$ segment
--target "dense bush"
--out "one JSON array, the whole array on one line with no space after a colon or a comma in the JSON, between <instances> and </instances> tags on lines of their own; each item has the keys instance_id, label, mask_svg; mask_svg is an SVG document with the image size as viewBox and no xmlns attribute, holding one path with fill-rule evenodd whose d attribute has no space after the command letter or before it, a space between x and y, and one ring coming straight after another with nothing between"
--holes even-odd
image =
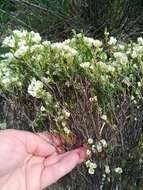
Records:
<instances>
[{"instance_id":1,"label":"dense bush","mask_svg":"<svg viewBox=\"0 0 143 190\"><path fill-rule=\"evenodd\" d=\"M62 42L53 43L49 41L43 41L38 33L15 30L8 36L3 40L2 47L5 53L1 54L0 69L0 83L1 93L10 103L10 107L14 110L16 106L20 116L24 118L29 127L34 131L41 131L46 130L54 134L58 134L64 138L66 142L64 149L68 150L83 145L88 148L87 152L90 156L89 160L75 171L71 175L72 180L75 180L74 184L68 183L69 188L76 189L114 189L140 189L143 169L142 159L143 151L142 121L143 105L143 38L139 37L136 42L131 41L127 43L119 40L112 36L106 31L104 40L99 40L87 37L83 33L77 34L75 33L73 37ZM80 180L80 182L76 181L75 174Z\"/></svg>"},{"instance_id":2,"label":"dense bush","mask_svg":"<svg viewBox=\"0 0 143 190\"><path fill-rule=\"evenodd\" d=\"M141 181L142 177L143 169L141 157L143 157L141 129L142 121L142 38L138 38L138 42L133 42L125 43L109 37L101 42L86 37L82 34L76 35L69 41L62 43L54 44L50 42L44 45L41 41L38 34L24 32L18 33L15 31L16 40L11 44L13 38L7 38L4 44L8 43L16 47L5 47L0 48L1 55L0 62L0 78L1 83L0 96L0 128L5 128L7 123L6 127L40 131L47 130L51 132L58 133L66 138L67 142L66 149L70 149L85 143L91 151L95 144L101 150L101 143L108 144L108 147L104 149L102 153L98 153L95 149L91 160L97 164L91 165L96 167L95 174L90 176L87 172L89 168L86 169L82 166L72 173L69 178L63 181L65 189L98 189L103 179L104 185L104 189L137 189L142 189ZM111 34L123 39L134 39L142 34L143 28L143 0L137 0L74 0L0 0L0 44L2 41L3 37L10 33L10 29L15 29L24 28L30 31L33 30L40 33L43 38L53 41L63 40L70 36L73 28L80 33L82 28L86 36L94 36L103 39L105 28L108 28ZM122 175L116 175L113 170L118 167L121 167L123 171ZM105 168L109 172L104 179L105 165L110 165ZM55 188L61 190L63 186L58 184ZM88 141L91 143L93 138L93 145L89 145ZM89 173L94 172L92 166ZM25 43L24 35L26 34L27 38ZM69 53L76 53L70 57ZM34 35L36 39L32 42ZM88 47L88 43L93 44Z\"/></svg>"}]
</instances>

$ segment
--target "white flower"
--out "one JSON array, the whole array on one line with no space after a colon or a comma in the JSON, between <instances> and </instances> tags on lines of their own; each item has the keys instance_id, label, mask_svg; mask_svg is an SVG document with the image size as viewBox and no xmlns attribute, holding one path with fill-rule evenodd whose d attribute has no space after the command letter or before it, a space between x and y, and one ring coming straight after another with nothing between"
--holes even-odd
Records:
<instances>
[{"instance_id":1,"label":"white flower","mask_svg":"<svg viewBox=\"0 0 143 190\"><path fill-rule=\"evenodd\" d=\"M18 47L25 46L26 46L26 40L24 39L20 39L20 41L18 43Z\"/></svg>"},{"instance_id":2,"label":"white flower","mask_svg":"<svg viewBox=\"0 0 143 190\"><path fill-rule=\"evenodd\" d=\"M141 87L141 82L137 82L138 87Z\"/></svg>"},{"instance_id":3,"label":"white flower","mask_svg":"<svg viewBox=\"0 0 143 190\"><path fill-rule=\"evenodd\" d=\"M90 66L90 62L84 62L80 64L80 67L85 68L89 68Z\"/></svg>"},{"instance_id":4,"label":"white flower","mask_svg":"<svg viewBox=\"0 0 143 190\"><path fill-rule=\"evenodd\" d=\"M39 44L34 44L30 49L32 53L36 50L42 50L43 49L43 45ZM38 56L39 56L39 55L38 54ZM40 54L40 56L41 56L41 55Z\"/></svg>"},{"instance_id":5,"label":"white flower","mask_svg":"<svg viewBox=\"0 0 143 190\"><path fill-rule=\"evenodd\" d=\"M10 78L6 76L3 77L1 82L5 85L9 85L11 82Z\"/></svg>"},{"instance_id":6,"label":"white flower","mask_svg":"<svg viewBox=\"0 0 143 190\"><path fill-rule=\"evenodd\" d=\"M109 36L110 34L106 29L104 33L105 36Z\"/></svg>"},{"instance_id":7,"label":"white flower","mask_svg":"<svg viewBox=\"0 0 143 190\"><path fill-rule=\"evenodd\" d=\"M109 64L107 68L108 70L109 71L113 73L115 70L116 69L112 66L110 65Z\"/></svg>"},{"instance_id":8,"label":"white flower","mask_svg":"<svg viewBox=\"0 0 143 190\"><path fill-rule=\"evenodd\" d=\"M114 56L117 60L118 61L122 64L126 64L128 62L128 58L126 54L121 52L116 52L115 51Z\"/></svg>"},{"instance_id":9,"label":"white flower","mask_svg":"<svg viewBox=\"0 0 143 190\"><path fill-rule=\"evenodd\" d=\"M18 58L19 57L23 56L27 53L28 49L28 46L20 46L19 49L18 48L14 54L14 56Z\"/></svg>"},{"instance_id":10,"label":"white flower","mask_svg":"<svg viewBox=\"0 0 143 190\"><path fill-rule=\"evenodd\" d=\"M140 45L143 45L143 38L141 37L140 36L137 40Z\"/></svg>"},{"instance_id":11,"label":"white flower","mask_svg":"<svg viewBox=\"0 0 143 190\"><path fill-rule=\"evenodd\" d=\"M100 141L105 149L106 147L107 149L107 143L105 139L101 139Z\"/></svg>"},{"instance_id":12,"label":"white flower","mask_svg":"<svg viewBox=\"0 0 143 190\"><path fill-rule=\"evenodd\" d=\"M102 42L99 40L94 40L94 41L93 45L98 48L99 47L103 46L102 45Z\"/></svg>"},{"instance_id":13,"label":"white flower","mask_svg":"<svg viewBox=\"0 0 143 190\"><path fill-rule=\"evenodd\" d=\"M91 102L95 102L93 101L97 102L97 96L93 96L95 97L90 97L89 100Z\"/></svg>"},{"instance_id":14,"label":"white flower","mask_svg":"<svg viewBox=\"0 0 143 190\"><path fill-rule=\"evenodd\" d=\"M46 110L44 106L41 106L40 110L42 111L42 112Z\"/></svg>"},{"instance_id":15,"label":"white flower","mask_svg":"<svg viewBox=\"0 0 143 190\"><path fill-rule=\"evenodd\" d=\"M64 127L64 131L66 134L70 134L70 130L66 127Z\"/></svg>"},{"instance_id":16,"label":"white flower","mask_svg":"<svg viewBox=\"0 0 143 190\"><path fill-rule=\"evenodd\" d=\"M133 50L132 54L131 55L131 56L133 59L137 57L138 56L137 52Z\"/></svg>"},{"instance_id":17,"label":"white flower","mask_svg":"<svg viewBox=\"0 0 143 190\"><path fill-rule=\"evenodd\" d=\"M139 67L135 64L133 64L133 67L136 69Z\"/></svg>"},{"instance_id":18,"label":"white flower","mask_svg":"<svg viewBox=\"0 0 143 190\"><path fill-rule=\"evenodd\" d=\"M65 109L63 109L62 112L63 113L65 117L69 118L70 116L70 112Z\"/></svg>"},{"instance_id":19,"label":"white flower","mask_svg":"<svg viewBox=\"0 0 143 190\"><path fill-rule=\"evenodd\" d=\"M91 147L93 153L96 153L96 146L94 145L92 145L92 149Z\"/></svg>"},{"instance_id":20,"label":"white flower","mask_svg":"<svg viewBox=\"0 0 143 190\"><path fill-rule=\"evenodd\" d=\"M102 145L99 141L99 143L97 143L96 148L99 153L102 152Z\"/></svg>"},{"instance_id":21,"label":"white flower","mask_svg":"<svg viewBox=\"0 0 143 190\"><path fill-rule=\"evenodd\" d=\"M132 94L131 99L132 100L136 99L135 98Z\"/></svg>"},{"instance_id":22,"label":"white flower","mask_svg":"<svg viewBox=\"0 0 143 190\"><path fill-rule=\"evenodd\" d=\"M28 87L28 93L34 97L38 97L38 94L41 89L42 91L43 85L44 84L40 81L36 81L36 80L37 79L33 78L30 85Z\"/></svg>"},{"instance_id":23,"label":"white flower","mask_svg":"<svg viewBox=\"0 0 143 190\"><path fill-rule=\"evenodd\" d=\"M2 70L3 74L1 75L0 73L1 77L1 83L6 87L10 85L12 83L17 83L18 81L18 80L17 76L13 75L12 74L11 72L8 68L4 67L6 68L2 68Z\"/></svg>"},{"instance_id":24,"label":"white flower","mask_svg":"<svg viewBox=\"0 0 143 190\"><path fill-rule=\"evenodd\" d=\"M52 44L52 48L65 51L65 53L68 53L72 55L73 56L77 55L78 52L73 48L70 47L70 46L63 44L65 43L59 42L54 43ZM64 55L64 52L63 53Z\"/></svg>"},{"instance_id":25,"label":"white flower","mask_svg":"<svg viewBox=\"0 0 143 190\"><path fill-rule=\"evenodd\" d=\"M93 168L89 168L88 171L89 174L93 175L95 173L95 169Z\"/></svg>"},{"instance_id":26,"label":"white flower","mask_svg":"<svg viewBox=\"0 0 143 190\"><path fill-rule=\"evenodd\" d=\"M110 182L111 181L109 176L108 178L107 176L107 181Z\"/></svg>"},{"instance_id":27,"label":"white flower","mask_svg":"<svg viewBox=\"0 0 143 190\"><path fill-rule=\"evenodd\" d=\"M96 169L97 168L97 164L95 163L93 163L91 162L89 167L92 168Z\"/></svg>"},{"instance_id":28,"label":"white flower","mask_svg":"<svg viewBox=\"0 0 143 190\"><path fill-rule=\"evenodd\" d=\"M85 163L86 167L90 167L91 161L89 160L88 159Z\"/></svg>"},{"instance_id":29,"label":"white flower","mask_svg":"<svg viewBox=\"0 0 143 190\"><path fill-rule=\"evenodd\" d=\"M28 34L28 31L26 30L20 31L22 30L14 30L13 33L15 35L19 38L21 39L19 40L24 40Z\"/></svg>"},{"instance_id":30,"label":"white flower","mask_svg":"<svg viewBox=\"0 0 143 190\"><path fill-rule=\"evenodd\" d=\"M107 120L107 116L106 115L102 115L101 118L102 119L106 121Z\"/></svg>"},{"instance_id":31,"label":"white flower","mask_svg":"<svg viewBox=\"0 0 143 190\"><path fill-rule=\"evenodd\" d=\"M139 160L139 163L142 163L143 161L143 159L141 157Z\"/></svg>"},{"instance_id":32,"label":"white flower","mask_svg":"<svg viewBox=\"0 0 143 190\"><path fill-rule=\"evenodd\" d=\"M3 41L2 45L5 47L7 47L14 48L15 46L15 40L14 36L10 36L6 37Z\"/></svg>"},{"instance_id":33,"label":"white flower","mask_svg":"<svg viewBox=\"0 0 143 190\"><path fill-rule=\"evenodd\" d=\"M70 39L68 39L64 41L63 44L68 45L70 43Z\"/></svg>"},{"instance_id":34,"label":"white flower","mask_svg":"<svg viewBox=\"0 0 143 190\"><path fill-rule=\"evenodd\" d=\"M22 86L22 82L18 81L17 84L20 88Z\"/></svg>"},{"instance_id":35,"label":"white flower","mask_svg":"<svg viewBox=\"0 0 143 190\"><path fill-rule=\"evenodd\" d=\"M65 127L67 123L64 121L62 121L62 126Z\"/></svg>"},{"instance_id":36,"label":"white flower","mask_svg":"<svg viewBox=\"0 0 143 190\"><path fill-rule=\"evenodd\" d=\"M88 138L88 144L93 144L93 139L92 138Z\"/></svg>"},{"instance_id":37,"label":"white flower","mask_svg":"<svg viewBox=\"0 0 143 190\"><path fill-rule=\"evenodd\" d=\"M93 46L97 47L97 48L102 46L102 42L99 40L94 40L93 38L89 37L84 37L84 41L90 46Z\"/></svg>"},{"instance_id":38,"label":"white flower","mask_svg":"<svg viewBox=\"0 0 143 190\"><path fill-rule=\"evenodd\" d=\"M88 149L86 152L87 156L91 155L91 151Z\"/></svg>"},{"instance_id":39,"label":"white flower","mask_svg":"<svg viewBox=\"0 0 143 190\"><path fill-rule=\"evenodd\" d=\"M106 178L106 174L102 174L102 177L105 178Z\"/></svg>"},{"instance_id":40,"label":"white flower","mask_svg":"<svg viewBox=\"0 0 143 190\"><path fill-rule=\"evenodd\" d=\"M121 174L123 172L122 168L118 167L114 169L115 172L119 174Z\"/></svg>"},{"instance_id":41,"label":"white flower","mask_svg":"<svg viewBox=\"0 0 143 190\"><path fill-rule=\"evenodd\" d=\"M92 70L94 70L95 66L94 68L94 65L90 65L89 69L90 68Z\"/></svg>"},{"instance_id":42,"label":"white flower","mask_svg":"<svg viewBox=\"0 0 143 190\"><path fill-rule=\"evenodd\" d=\"M117 41L117 39L116 38L111 36L108 42L109 45L115 45Z\"/></svg>"},{"instance_id":43,"label":"white flower","mask_svg":"<svg viewBox=\"0 0 143 190\"><path fill-rule=\"evenodd\" d=\"M111 172L109 166L107 165L105 165L105 173L108 174Z\"/></svg>"},{"instance_id":44,"label":"white flower","mask_svg":"<svg viewBox=\"0 0 143 190\"><path fill-rule=\"evenodd\" d=\"M126 77L121 81L128 86L130 86L131 85L130 78Z\"/></svg>"},{"instance_id":45,"label":"white flower","mask_svg":"<svg viewBox=\"0 0 143 190\"><path fill-rule=\"evenodd\" d=\"M69 52L72 56L76 56L77 55L77 51L73 48L68 48L67 51L69 51Z\"/></svg>"},{"instance_id":46,"label":"white flower","mask_svg":"<svg viewBox=\"0 0 143 190\"><path fill-rule=\"evenodd\" d=\"M57 42L52 44L52 48L61 49L63 49L67 46L61 42Z\"/></svg>"},{"instance_id":47,"label":"white flower","mask_svg":"<svg viewBox=\"0 0 143 190\"><path fill-rule=\"evenodd\" d=\"M14 60L14 56L11 52L7 52L9 53L6 53L0 56L3 58L5 58L9 61L10 61Z\"/></svg>"},{"instance_id":48,"label":"white flower","mask_svg":"<svg viewBox=\"0 0 143 190\"><path fill-rule=\"evenodd\" d=\"M40 37L39 33L36 33L32 31L29 33L31 33L32 41L36 43L42 42L41 41L41 35Z\"/></svg>"},{"instance_id":49,"label":"white flower","mask_svg":"<svg viewBox=\"0 0 143 190\"><path fill-rule=\"evenodd\" d=\"M91 46L94 45L95 41L93 38L88 37L84 37L84 41L89 45Z\"/></svg>"},{"instance_id":50,"label":"white flower","mask_svg":"<svg viewBox=\"0 0 143 190\"><path fill-rule=\"evenodd\" d=\"M88 169L88 173L90 174L94 174L96 167L97 169L97 164L95 163L93 163L89 160L85 162L86 166Z\"/></svg>"},{"instance_id":51,"label":"white flower","mask_svg":"<svg viewBox=\"0 0 143 190\"><path fill-rule=\"evenodd\" d=\"M49 41L44 41L43 40L42 45L47 46L51 45L51 42Z\"/></svg>"},{"instance_id":52,"label":"white flower","mask_svg":"<svg viewBox=\"0 0 143 190\"><path fill-rule=\"evenodd\" d=\"M25 46L26 46L27 40L26 36L28 35L28 31L26 30L21 31L19 30L15 30L14 29L13 34L15 37L16 40L17 38L18 46L18 47Z\"/></svg>"},{"instance_id":53,"label":"white flower","mask_svg":"<svg viewBox=\"0 0 143 190\"><path fill-rule=\"evenodd\" d=\"M133 51L131 55L133 57L131 58L136 58L142 56L143 48L143 46L139 45L137 45L133 47Z\"/></svg>"},{"instance_id":54,"label":"white flower","mask_svg":"<svg viewBox=\"0 0 143 190\"><path fill-rule=\"evenodd\" d=\"M13 30L13 34L21 37L22 31L18 30Z\"/></svg>"}]
</instances>

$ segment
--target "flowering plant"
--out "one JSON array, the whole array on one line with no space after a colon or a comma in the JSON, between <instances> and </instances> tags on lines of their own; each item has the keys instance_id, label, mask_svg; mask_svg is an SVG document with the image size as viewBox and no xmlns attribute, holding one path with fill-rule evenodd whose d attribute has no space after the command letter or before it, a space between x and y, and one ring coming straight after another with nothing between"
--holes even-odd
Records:
<instances>
[{"instance_id":1,"label":"flowering plant","mask_svg":"<svg viewBox=\"0 0 143 190\"><path fill-rule=\"evenodd\" d=\"M8 96L12 96L16 97L16 101L22 104L24 115L34 131L42 130L46 128L49 132L62 136L66 142L65 149L69 150L84 144L87 148L87 155L89 155L89 159L85 164L89 174L92 174L91 179L94 178L98 188L102 189L106 186L110 188L111 183L115 187L122 178L122 175L128 175L128 162L136 158L131 147L136 147L136 150L142 150L142 138L141 134L142 114L143 109L142 104L143 98L142 94L143 84L143 38L139 37L136 42L131 41L127 43L120 41L106 33L103 41L84 36L84 34L75 34L73 38L60 42L53 43L49 41L43 41L38 33L25 31L14 30L10 36L6 37L3 41L2 46L5 50L4 54L0 55L0 85L2 92ZM139 168L142 161L137 163ZM139 159L141 159L138 151Z\"/></svg>"}]
</instances>

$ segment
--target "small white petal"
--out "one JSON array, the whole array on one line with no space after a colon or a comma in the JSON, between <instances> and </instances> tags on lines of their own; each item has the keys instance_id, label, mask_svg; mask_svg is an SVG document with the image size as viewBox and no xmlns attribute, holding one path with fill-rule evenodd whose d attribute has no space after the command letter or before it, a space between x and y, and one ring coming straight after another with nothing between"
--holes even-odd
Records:
<instances>
[{"instance_id":1,"label":"small white petal","mask_svg":"<svg viewBox=\"0 0 143 190\"><path fill-rule=\"evenodd\" d=\"M89 168L88 171L89 174L93 175L95 173L95 169L93 168Z\"/></svg>"},{"instance_id":2,"label":"small white petal","mask_svg":"<svg viewBox=\"0 0 143 190\"><path fill-rule=\"evenodd\" d=\"M105 165L105 173L108 174L111 172L109 166L107 165Z\"/></svg>"},{"instance_id":3,"label":"small white petal","mask_svg":"<svg viewBox=\"0 0 143 190\"><path fill-rule=\"evenodd\" d=\"M93 139L92 138L88 138L88 144L93 144Z\"/></svg>"},{"instance_id":4,"label":"small white petal","mask_svg":"<svg viewBox=\"0 0 143 190\"><path fill-rule=\"evenodd\" d=\"M123 173L123 172L122 168L118 167L114 169L115 172L119 174Z\"/></svg>"}]
</instances>

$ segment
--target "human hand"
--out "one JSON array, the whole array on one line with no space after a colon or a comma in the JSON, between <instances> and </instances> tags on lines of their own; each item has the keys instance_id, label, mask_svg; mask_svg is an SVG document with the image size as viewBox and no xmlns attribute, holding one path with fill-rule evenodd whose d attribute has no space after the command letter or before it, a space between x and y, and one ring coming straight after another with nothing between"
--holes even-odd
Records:
<instances>
[{"instance_id":1,"label":"human hand","mask_svg":"<svg viewBox=\"0 0 143 190\"><path fill-rule=\"evenodd\" d=\"M78 164L85 160L86 156L86 151L83 147L64 153L60 153L60 146L62 145L62 141L57 137L47 134L41 134L37 135L29 132L20 131L16 130L2 130L0 133L0 184L1 190L40 190L50 185L55 182L60 178L68 173ZM45 141L51 141L59 148L56 148L52 145Z\"/></svg>"}]
</instances>

